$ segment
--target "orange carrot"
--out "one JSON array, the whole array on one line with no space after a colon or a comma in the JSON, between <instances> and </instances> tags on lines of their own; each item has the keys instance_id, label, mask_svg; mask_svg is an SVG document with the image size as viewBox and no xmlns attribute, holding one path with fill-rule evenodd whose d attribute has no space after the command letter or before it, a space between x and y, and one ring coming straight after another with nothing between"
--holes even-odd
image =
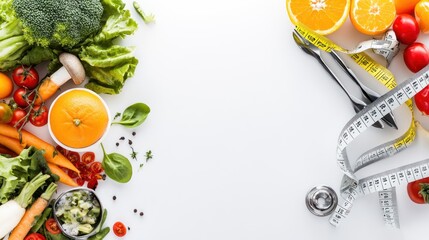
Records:
<instances>
[{"instance_id":1,"label":"orange carrot","mask_svg":"<svg viewBox=\"0 0 429 240\"><path fill-rule=\"evenodd\" d=\"M29 209L28 208L18 224L11 233L8 239L11 240L20 240L24 239L40 215L41 215L48 205L49 200L57 189L57 185L55 183L51 183L43 194L33 203Z\"/></svg>"},{"instance_id":2,"label":"orange carrot","mask_svg":"<svg viewBox=\"0 0 429 240\"><path fill-rule=\"evenodd\" d=\"M6 155L16 156L16 153L5 147L1 145L0 146L0 154L8 154Z\"/></svg>"},{"instance_id":3,"label":"orange carrot","mask_svg":"<svg viewBox=\"0 0 429 240\"><path fill-rule=\"evenodd\" d=\"M80 186L66 173L58 166L54 164L50 163L48 163L48 165L52 173L58 176L59 176L59 181L69 186L76 187Z\"/></svg>"},{"instance_id":4,"label":"orange carrot","mask_svg":"<svg viewBox=\"0 0 429 240\"><path fill-rule=\"evenodd\" d=\"M77 187L78 185L74 180L59 167L56 165L48 162L48 166L53 174L55 174L59 176L59 180L60 182L73 187ZM1 144L10 150L19 155L24 148L21 144L20 144L18 140L1 135L0 136L0 140Z\"/></svg>"},{"instance_id":5,"label":"orange carrot","mask_svg":"<svg viewBox=\"0 0 429 240\"><path fill-rule=\"evenodd\" d=\"M57 165L74 171L79 173L79 170L65 157L61 153L57 152L55 148L50 144L37 137L31 133L25 130L21 130L22 142L25 146L33 146L39 149L43 149L45 152L44 156L48 162L53 163ZM20 138L18 130L13 127L6 124L0 124L0 134L11 138L18 139Z\"/></svg>"}]
</instances>

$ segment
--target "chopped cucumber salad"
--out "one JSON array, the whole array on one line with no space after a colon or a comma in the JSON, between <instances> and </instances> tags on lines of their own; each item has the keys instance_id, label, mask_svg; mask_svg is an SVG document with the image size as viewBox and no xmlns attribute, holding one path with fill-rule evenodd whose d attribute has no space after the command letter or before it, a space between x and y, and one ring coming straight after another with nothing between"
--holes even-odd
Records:
<instances>
[{"instance_id":1,"label":"chopped cucumber salad","mask_svg":"<svg viewBox=\"0 0 429 240\"><path fill-rule=\"evenodd\" d=\"M99 202L96 196L92 192L85 190L82 189L66 193L59 199L56 205L56 210L55 214L57 218L60 222L62 227L66 234L73 236L85 235L91 233L100 221L101 217L101 207Z\"/></svg>"}]
</instances>

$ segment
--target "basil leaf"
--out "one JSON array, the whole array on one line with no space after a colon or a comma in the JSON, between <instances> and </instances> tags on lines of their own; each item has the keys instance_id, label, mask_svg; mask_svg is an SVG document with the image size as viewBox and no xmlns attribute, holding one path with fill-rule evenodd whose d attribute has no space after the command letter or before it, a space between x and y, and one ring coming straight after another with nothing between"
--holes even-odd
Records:
<instances>
[{"instance_id":1,"label":"basil leaf","mask_svg":"<svg viewBox=\"0 0 429 240\"><path fill-rule=\"evenodd\" d=\"M113 180L118 182L121 183L126 183L131 179L132 175L132 166L130 162L127 158L122 155L118 153L113 153L107 154L105 151L103 144L101 144L102 149L104 155L102 163L103 168L107 176Z\"/></svg>"},{"instance_id":2,"label":"basil leaf","mask_svg":"<svg viewBox=\"0 0 429 240\"><path fill-rule=\"evenodd\" d=\"M119 124L129 128L134 128L140 125L145 121L147 117L150 112L150 109L146 104L142 103L136 103L126 108L122 114L122 117L120 121L114 122L111 124Z\"/></svg>"}]
</instances>

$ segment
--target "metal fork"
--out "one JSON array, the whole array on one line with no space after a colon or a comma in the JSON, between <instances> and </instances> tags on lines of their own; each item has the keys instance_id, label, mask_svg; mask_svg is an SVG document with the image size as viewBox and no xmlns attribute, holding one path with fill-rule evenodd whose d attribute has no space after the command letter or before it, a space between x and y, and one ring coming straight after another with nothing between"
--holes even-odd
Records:
<instances>
[{"instance_id":1,"label":"metal fork","mask_svg":"<svg viewBox=\"0 0 429 240\"><path fill-rule=\"evenodd\" d=\"M327 64L324 60L321 55L321 50L301 37L297 32L293 32L293 37L296 43L303 51L312 56L316 58L319 62L325 69L336 81L341 87L347 95L351 101L353 105L355 112L359 112L368 105L370 101L361 91L359 96L355 96L349 91L341 80ZM384 126L379 120L372 125L375 127L380 128L384 128Z\"/></svg>"},{"instance_id":2,"label":"metal fork","mask_svg":"<svg viewBox=\"0 0 429 240\"><path fill-rule=\"evenodd\" d=\"M341 67L353 81L357 83L360 87L364 95L372 102L376 100L376 99L380 97L380 94L379 94L368 87L360 80L359 79L350 67L346 65L346 64L335 51L336 50L331 50L330 54L333 58ZM382 119L386 124L393 128L398 129L398 127L395 121L394 117L392 113L388 113L390 114L385 115Z\"/></svg>"}]
</instances>

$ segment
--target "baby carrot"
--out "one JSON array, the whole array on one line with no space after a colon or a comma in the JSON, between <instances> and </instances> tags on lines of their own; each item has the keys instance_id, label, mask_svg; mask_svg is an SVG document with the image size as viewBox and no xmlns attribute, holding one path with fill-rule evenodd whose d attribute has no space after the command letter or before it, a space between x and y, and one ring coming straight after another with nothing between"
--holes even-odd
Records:
<instances>
[{"instance_id":1,"label":"baby carrot","mask_svg":"<svg viewBox=\"0 0 429 240\"><path fill-rule=\"evenodd\" d=\"M21 130L21 139L23 144L27 146L33 146L39 149L43 149L45 152L44 156L48 162L53 163L57 165L74 171L79 173L79 170L65 157L60 153L56 151L54 147L50 144L37 137L31 133L25 130ZM0 134L8 137L16 139L20 139L20 135L17 129L13 127L6 124L0 124Z\"/></svg>"},{"instance_id":2,"label":"baby carrot","mask_svg":"<svg viewBox=\"0 0 429 240\"><path fill-rule=\"evenodd\" d=\"M51 183L46 190L31 206L25 213L18 224L13 230L10 235L8 239L11 240L20 240L24 239L39 216L41 215L48 205L49 200L57 189L57 185L55 183Z\"/></svg>"},{"instance_id":3,"label":"baby carrot","mask_svg":"<svg viewBox=\"0 0 429 240\"><path fill-rule=\"evenodd\" d=\"M78 185L74 180L59 167L56 165L48 162L48 166L53 174L55 174L59 177L59 181L65 184L73 187L77 187ZM0 134L0 141L4 147L5 147L9 150L17 154L20 154L24 147L20 144L18 140L4 136Z\"/></svg>"}]
</instances>

